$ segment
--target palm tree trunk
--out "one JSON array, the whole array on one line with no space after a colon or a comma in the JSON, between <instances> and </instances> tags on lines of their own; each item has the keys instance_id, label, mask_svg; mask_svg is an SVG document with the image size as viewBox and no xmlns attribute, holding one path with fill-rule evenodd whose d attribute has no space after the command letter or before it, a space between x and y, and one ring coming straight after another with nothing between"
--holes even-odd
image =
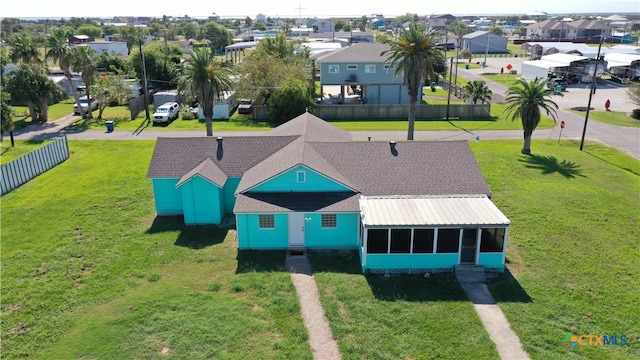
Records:
<instances>
[{"instance_id":1,"label":"palm tree trunk","mask_svg":"<svg viewBox=\"0 0 640 360\"><path fill-rule=\"evenodd\" d=\"M88 105L87 112L87 119L93 119L92 110L91 102L92 102L90 94L89 86L85 81L86 89L86 93Z\"/></svg>"},{"instance_id":2,"label":"palm tree trunk","mask_svg":"<svg viewBox=\"0 0 640 360\"><path fill-rule=\"evenodd\" d=\"M85 119L86 115L84 110L80 103L80 97L75 86L74 85L71 75L68 69L63 69L65 76L67 79L73 96L75 100L79 110L81 117L81 118Z\"/></svg>"},{"instance_id":3,"label":"palm tree trunk","mask_svg":"<svg viewBox=\"0 0 640 360\"><path fill-rule=\"evenodd\" d=\"M408 127L407 140L414 140L415 117L416 109L416 101L412 99L410 102L409 106L408 123Z\"/></svg>"},{"instance_id":4,"label":"palm tree trunk","mask_svg":"<svg viewBox=\"0 0 640 360\"><path fill-rule=\"evenodd\" d=\"M207 136L213 136L213 131L212 116L210 115L205 115L206 129Z\"/></svg>"},{"instance_id":5,"label":"palm tree trunk","mask_svg":"<svg viewBox=\"0 0 640 360\"><path fill-rule=\"evenodd\" d=\"M524 140L523 148L521 149L521 153L524 154L529 155L531 152L530 148L531 142L531 134L527 135L529 136L525 135Z\"/></svg>"},{"instance_id":6,"label":"palm tree trunk","mask_svg":"<svg viewBox=\"0 0 640 360\"><path fill-rule=\"evenodd\" d=\"M41 116L42 122L47 122L48 120L48 96L44 96L42 97L41 98Z\"/></svg>"}]
</instances>

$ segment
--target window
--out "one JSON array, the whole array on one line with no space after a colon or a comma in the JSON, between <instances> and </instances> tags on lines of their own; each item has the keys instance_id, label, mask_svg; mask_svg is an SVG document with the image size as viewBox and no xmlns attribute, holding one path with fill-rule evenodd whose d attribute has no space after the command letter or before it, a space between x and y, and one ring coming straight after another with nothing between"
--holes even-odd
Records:
<instances>
[{"instance_id":1,"label":"window","mask_svg":"<svg viewBox=\"0 0 640 360\"><path fill-rule=\"evenodd\" d=\"M306 175L305 171L297 171L296 176L297 181L298 183L302 183L306 182Z\"/></svg>"},{"instance_id":2,"label":"window","mask_svg":"<svg viewBox=\"0 0 640 360\"><path fill-rule=\"evenodd\" d=\"M480 249L481 252L502 252L503 250L504 244L505 228L485 228L487 229L482 229Z\"/></svg>"},{"instance_id":3,"label":"window","mask_svg":"<svg viewBox=\"0 0 640 360\"><path fill-rule=\"evenodd\" d=\"M356 64L348 64L347 66L347 70L356 70L358 69L358 65Z\"/></svg>"},{"instance_id":4,"label":"window","mask_svg":"<svg viewBox=\"0 0 640 360\"><path fill-rule=\"evenodd\" d=\"M324 228L336 228L337 226L337 215L335 214L322 214L321 217L321 227Z\"/></svg>"},{"instance_id":5,"label":"window","mask_svg":"<svg viewBox=\"0 0 640 360\"><path fill-rule=\"evenodd\" d=\"M434 238L435 230L433 229L414 229L413 253L433 253L434 242Z\"/></svg>"},{"instance_id":6,"label":"window","mask_svg":"<svg viewBox=\"0 0 640 360\"><path fill-rule=\"evenodd\" d=\"M411 245L411 229L391 229L391 240L390 253L410 253Z\"/></svg>"},{"instance_id":7,"label":"window","mask_svg":"<svg viewBox=\"0 0 640 360\"><path fill-rule=\"evenodd\" d=\"M375 73L376 71L376 66L374 65L365 65L365 73Z\"/></svg>"},{"instance_id":8,"label":"window","mask_svg":"<svg viewBox=\"0 0 640 360\"><path fill-rule=\"evenodd\" d=\"M271 214L272 215L259 215L259 228L262 229L274 229L275 227L275 216Z\"/></svg>"},{"instance_id":9,"label":"window","mask_svg":"<svg viewBox=\"0 0 640 360\"><path fill-rule=\"evenodd\" d=\"M437 253L455 253L459 252L459 245L460 229L438 229L437 248Z\"/></svg>"},{"instance_id":10,"label":"window","mask_svg":"<svg viewBox=\"0 0 640 360\"><path fill-rule=\"evenodd\" d=\"M367 253L374 254L384 254L388 253L388 229L367 229Z\"/></svg>"},{"instance_id":11,"label":"window","mask_svg":"<svg viewBox=\"0 0 640 360\"><path fill-rule=\"evenodd\" d=\"M329 65L328 67L329 73L331 73L335 74L339 73L339 65Z\"/></svg>"}]
</instances>

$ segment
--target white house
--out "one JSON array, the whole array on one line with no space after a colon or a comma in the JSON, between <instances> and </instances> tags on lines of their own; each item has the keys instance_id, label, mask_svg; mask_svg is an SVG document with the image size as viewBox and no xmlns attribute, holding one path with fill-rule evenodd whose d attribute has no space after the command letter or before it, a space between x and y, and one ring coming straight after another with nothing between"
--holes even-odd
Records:
<instances>
[{"instance_id":1,"label":"white house","mask_svg":"<svg viewBox=\"0 0 640 360\"><path fill-rule=\"evenodd\" d=\"M335 27L334 23L328 20L319 20L312 25L314 34L315 33L320 33L335 32Z\"/></svg>"},{"instance_id":2,"label":"white house","mask_svg":"<svg viewBox=\"0 0 640 360\"><path fill-rule=\"evenodd\" d=\"M128 50L127 46L125 42L113 41L92 41L76 46L86 46L94 50L97 55L104 53L108 53L112 55L124 56L128 56Z\"/></svg>"}]
</instances>

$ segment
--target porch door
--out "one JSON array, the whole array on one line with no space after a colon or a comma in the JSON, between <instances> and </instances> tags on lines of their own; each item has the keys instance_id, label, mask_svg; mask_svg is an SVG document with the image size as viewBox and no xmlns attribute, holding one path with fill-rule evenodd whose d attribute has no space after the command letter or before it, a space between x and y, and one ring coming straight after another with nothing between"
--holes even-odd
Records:
<instances>
[{"instance_id":1,"label":"porch door","mask_svg":"<svg viewBox=\"0 0 640 360\"><path fill-rule=\"evenodd\" d=\"M304 233L305 227L305 222L304 213L289 213L288 218L288 247L305 247L305 237Z\"/></svg>"},{"instance_id":2,"label":"porch door","mask_svg":"<svg viewBox=\"0 0 640 360\"><path fill-rule=\"evenodd\" d=\"M460 262L467 264L476 264L477 242L477 235L478 229L463 229L462 239L461 254Z\"/></svg>"}]
</instances>

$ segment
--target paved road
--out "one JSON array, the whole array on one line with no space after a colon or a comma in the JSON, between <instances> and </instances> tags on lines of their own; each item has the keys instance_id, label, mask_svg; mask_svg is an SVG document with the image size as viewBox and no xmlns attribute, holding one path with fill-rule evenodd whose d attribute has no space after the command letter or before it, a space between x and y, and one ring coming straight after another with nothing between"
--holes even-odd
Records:
<instances>
[{"instance_id":1,"label":"paved road","mask_svg":"<svg viewBox=\"0 0 640 360\"><path fill-rule=\"evenodd\" d=\"M78 140L106 139L113 140L151 140L160 137L184 137L203 136L203 131L162 131L145 129L136 133L129 131L115 131L111 133L101 130L70 131L65 129L76 117L69 116L55 122L39 126L31 126L15 135L17 139L50 138L66 134L69 139ZM616 148L640 159L640 128L620 127L588 120L585 139L597 141ZM565 121L565 127L562 132L562 139L581 139L586 116L573 113L568 109L587 106L589 90L585 85L572 85L564 95L555 99L561 108L558 112L559 120ZM457 131L419 131L415 133L415 140L467 140L476 138L485 139L521 139L523 135L521 130L469 130L461 129ZM471 80L484 80L493 92L496 101L500 101L508 87L486 79L480 75L487 72L499 73L501 68L511 63L515 70L520 71L523 58L489 58L485 69L458 69L458 75ZM604 111L604 102L609 98L612 103L612 110L630 112L634 107L627 99L624 88L617 86L599 86L592 100L592 108ZM406 138L406 131L360 131L351 133L355 140L367 140L370 136L372 141L402 140ZM535 131L533 137L543 139L559 137L560 127L555 128ZM216 132L214 127L214 135L223 137L234 136L256 135L260 132Z\"/></svg>"}]
</instances>

